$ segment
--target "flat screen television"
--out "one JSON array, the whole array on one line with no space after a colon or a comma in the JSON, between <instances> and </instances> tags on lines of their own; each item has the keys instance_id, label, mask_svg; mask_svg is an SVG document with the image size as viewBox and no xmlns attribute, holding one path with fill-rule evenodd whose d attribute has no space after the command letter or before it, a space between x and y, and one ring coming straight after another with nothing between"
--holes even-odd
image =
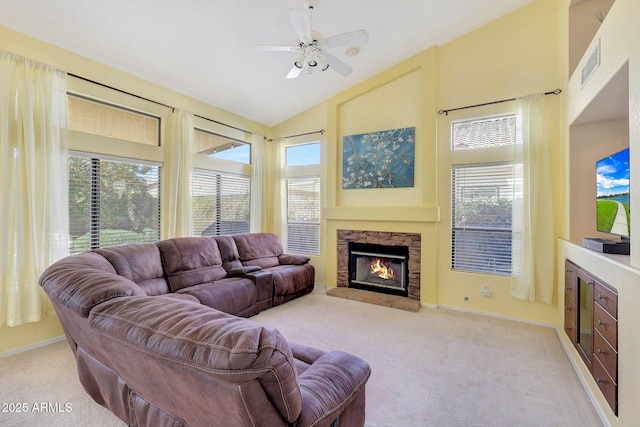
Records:
<instances>
[{"instance_id":1,"label":"flat screen television","mask_svg":"<svg viewBox=\"0 0 640 427\"><path fill-rule=\"evenodd\" d=\"M597 231L608 233L620 236L625 240L630 237L630 188L629 147L597 161L596 166L596 195Z\"/></svg>"}]
</instances>

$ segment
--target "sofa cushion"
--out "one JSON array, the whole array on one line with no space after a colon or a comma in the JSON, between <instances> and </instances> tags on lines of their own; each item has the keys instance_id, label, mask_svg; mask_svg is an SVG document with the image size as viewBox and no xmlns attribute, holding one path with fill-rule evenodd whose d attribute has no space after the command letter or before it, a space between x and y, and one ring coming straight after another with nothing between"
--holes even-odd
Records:
<instances>
[{"instance_id":1,"label":"sofa cushion","mask_svg":"<svg viewBox=\"0 0 640 427\"><path fill-rule=\"evenodd\" d=\"M174 292L184 288L218 280L226 277L227 273L222 266L222 258L217 243L213 238L205 237L185 237L169 239L157 242L164 268L170 288Z\"/></svg>"},{"instance_id":2,"label":"sofa cushion","mask_svg":"<svg viewBox=\"0 0 640 427\"><path fill-rule=\"evenodd\" d=\"M101 255L111 263L118 275L122 276L138 284L145 293L151 296L169 293L169 287L165 278L158 247L153 243L132 243L130 244L101 248L93 251Z\"/></svg>"},{"instance_id":3,"label":"sofa cushion","mask_svg":"<svg viewBox=\"0 0 640 427\"><path fill-rule=\"evenodd\" d=\"M272 274L274 283L274 296L281 296L298 293L310 287L313 288L315 275L315 268L310 264L303 265L285 265L269 268L265 270Z\"/></svg>"},{"instance_id":4,"label":"sofa cushion","mask_svg":"<svg viewBox=\"0 0 640 427\"><path fill-rule=\"evenodd\" d=\"M240 259L243 265L248 266L258 266L264 269L276 266L280 264L278 257L283 254L283 248L278 236L271 233L248 233L235 235L233 237L237 247Z\"/></svg>"},{"instance_id":5,"label":"sofa cushion","mask_svg":"<svg viewBox=\"0 0 640 427\"><path fill-rule=\"evenodd\" d=\"M257 291L255 286L250 279L242 278L228 278L192 286L181 289L175 295L189 295L196 298L202 304L229 314L247 316L255 314L255 305L257 297Z\"/></svg>"},{"instance_id":6,"label":"sofa cushion","mask_svg":"<svg viewBox=\"0 0 640 427\"><path fill-rule=\"evenodd\" d=\"M219 250L221 255L222 263L223 268L228 272L231 270L241 268L242 266L235 241L231 236L216 236L212 237L218 245Z\"/></svg>"}]
</instances>

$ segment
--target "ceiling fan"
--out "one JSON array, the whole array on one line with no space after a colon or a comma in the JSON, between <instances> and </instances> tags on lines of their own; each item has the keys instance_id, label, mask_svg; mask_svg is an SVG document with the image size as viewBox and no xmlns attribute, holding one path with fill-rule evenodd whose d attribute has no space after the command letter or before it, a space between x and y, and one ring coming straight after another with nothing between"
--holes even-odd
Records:
<instances>
[{"instance_id":1,"label":"ceiling fan","mask_svg":"<svg viewBox=\"0 0 640 427\"><path fill-rule=\"evenodd\" d=\"M348 76L353 69L347 64L330 53L327 49L350 46L350 51L356 53L360 50L357 45L368 41L368 33L363 29L341 34L326 38L312 28L312 12L319 0L305 0L306 9L289 9L290 18L298 37L298 43L294 46L257 46L263 50L276 51L289 51L300 52L291 70L286 77L290 79L297 78L302 72L313 73L317 70L324 71L331 67L342 76Z\"/></svg>"}]
</instances>

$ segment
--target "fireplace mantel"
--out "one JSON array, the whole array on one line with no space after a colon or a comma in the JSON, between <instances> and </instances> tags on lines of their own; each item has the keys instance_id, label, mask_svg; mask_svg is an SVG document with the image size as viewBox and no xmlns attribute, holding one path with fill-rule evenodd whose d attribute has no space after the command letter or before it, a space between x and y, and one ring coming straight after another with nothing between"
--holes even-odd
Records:
<instances>
[{"instance_id":1,"label":"fireplace mantel","mask_svg":"<svg viewBox=\"0 0 640 427\"><path fill-rule=\"evenodd\" d=\"M326 220L338 221L340 220L363 221L380 221L409 222L428 223L439 222L440 216L440 211L438 207L417 207L413 206L401 207L377 207L342 207L326 208L322 209L322 218Z\"/></svg>"}]
</instances>

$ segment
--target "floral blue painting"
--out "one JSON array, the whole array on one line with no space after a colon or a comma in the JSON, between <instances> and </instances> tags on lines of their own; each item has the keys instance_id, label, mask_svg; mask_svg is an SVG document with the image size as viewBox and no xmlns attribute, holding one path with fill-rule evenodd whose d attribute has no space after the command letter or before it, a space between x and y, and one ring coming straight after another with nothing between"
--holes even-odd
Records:
<instances>
[{"instance_id":1,"label":"floral blue painting","mask_svg":"<svg viewBox=\"0 0 640 427\"><path fill-rule=\"evenodd\" d=\"M343 165L342 188L347 189L384 188L414 187L414 179L415 127L408 128L380 131L343 137Z\"/></svg>"}]
</instances>

